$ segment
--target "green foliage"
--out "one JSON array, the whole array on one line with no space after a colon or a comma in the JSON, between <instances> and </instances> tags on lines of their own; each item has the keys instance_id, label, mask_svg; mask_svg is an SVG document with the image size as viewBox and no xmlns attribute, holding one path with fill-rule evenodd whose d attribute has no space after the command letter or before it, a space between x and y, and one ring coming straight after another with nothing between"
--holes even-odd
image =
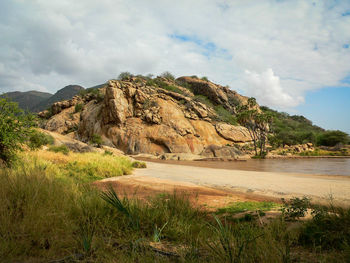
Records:
<instances>
[{"instance_id":1,"label":"green foliage","mask_svg":"<svg viewBox=\"0 0 350 263\"><path fill-rule=\"evenodd\" d=\"M90 140L90 143L93 144L97 145L97 147L101 147L101 146L103 142L101 136L98 134L93 134Z\"/></svg>"},{"instance_id":2,"label":"green foliage","mask_svg":"<svg viewBox=\"0 0 350 263\"><path fill-rule=\"evenodd\" d=\"M320 248L324 250L336 249L337 250L344 250L350 243L350 209L338 208L331 206L330 209L326 209L323 207L316 207L313 211L313 219L305 223L302 229L301 234L299 240L303 246Z\"/></svg>"},{"instance_id":3,"label":"green foliage","mask_svg":"<svg viewBox=\"0 0 350 263\"><path fill-rule=\"evenodd\" d=\"M201 79L201 80L208 81L210 80L205 76L204 75Z\"/></svg>"},{"instance_id":4,"label":"green foliage","mask_svg":"<svg viewBox=\"0 0 350 263\"><path fill-rule=\"evenodd\" d=\"M163 72L160 76L169 80L175 80L175 76L171 73L168 71L164 71L166 72Z\"/></svg>"},{"instance_id":5,"label":"green foliage","mask_svg":"<svg viewBox=\"0 0 350 263\"><path fill-rule=\"evenodd\" d=\"M88 95L94 96L92 97L98 101L96 102L100 102L103 101L104 97L104 95L99 88L87 88L89 89L81 90L79 93L80 96L84 96L90 94Z\"/></svg>"},{"instance_id":6,"label":"green foliage","mask_svg":"<svg viewBox=\"0 0 350 263\"><path fill-rule=\"evenodd\" d=\"M36 131L38 130L33 130L31 134L29 136L28 146L33 150L40 148L41 146L50 144L51 146L54 142L54 138L52 136L42 132Z\"/></svg>"},{"instance_id":7,"label":"green foliage","mask_svg":"<svg viewBox=\"0 0 350 263\"><path fill-rule=\"evenodd\" d=\"M281 218L272 219L266 224L252 218L245 221L232 221L222 215L212 216L212 212L193 206L188 196L181 194L160 194L145 200L127 198L125 193L114 188L103 193L91 186L91 181L86 180L96 164L95 177L101 175L114 176L112 171L107 172L115 163L120 170L125 169L124 162L130 168L131 163L128 159L94 153L64 155L39 151L31 154L41 158L34 158L23 155L22 162L10 169L0 169L0 185L5 185L0 192L0 262L20 262L24 260L50 262L120 262L267 262L347 262L346 251L349 241L349 209L325 211L318 209L311 221L292 225ZM67 168L67 164L76 162L73 168ZM82 169L91 163L95 164L88 169ZM304 250L310 247L314 250Z\"/></svg>"},{"instance_id":8,"label":"green foliage","mask_svg":"<svg viewBox=\"0 0 350 263\"><path fill-rule=\"evenodd\" d=\"M283 198L282 199L283 204L282 213L287 219L291 219L294 220L297 218L304 217L307 211L307 210L310 206L310 198L304 196L303 198L294 197L287 201Z\"/></svg>"},{"instance_id":9,"label":"green foliage","mask_svg":"<svg viewBox=\"0 0 350 263\"><path fill-rule=\"evenodd\" d=\"M83 104L79 103L75 105L75 111L73 112L77 113L82 111L84 106Z\"/></svg>"},{"instance_id":10,"label":"green foliage","mask_svg":"<svg viewBox=\"0 0 350 263\"><path fill-rule=\"evenodd\" d=\"M337 130L335 131L327 131L323 133L320 134L317 139L317 145L330 146L334 146L338 144L346 144L348 141L348 134L347 134L344 132Z\"/></svg>"},{"instance_id":11,"label":"green foliage","mask_svg":"<svg viewBox=\"0 0 350 263\"><path fill-rule=\"evenodd\" d=\"M10 165L15 158L17 150L21 148L21 144L26 142L28 138L32 132L31 127L35 126L35 119L33 115L25 113L24 111L19 108L17 103L11 102L3 98L0 98L0 161L4 162L6 165Z\"/></svg>"},{"instance_id":12,"label":"green foliage","mask_svg":"<svg viewBox=\"0 0 350 263\"><path fill-rule=\"evenodd\" d=\"M124 81L129 79L134 76L129 72L121 72L118 77L118 79Z\"/></svg>"},{"instance_id":13,"label":"green foliage","mask_svg":"<svg viewBox=\"0 0 350 263\"><path fill-rule=\"evenodd\" d=\"M173 85L170 85L167 83L158 78L155 79L146 81L146 85L151 86L159 87L160 88L170 91L175 92L181 94L183 94L183 91L177 87Z\"/></svg>"},{"instance_id":14,"label":"green foliage","mask_svg":"<svg viewBox=\"0 0 350 263\"><path fill-rule=\"evenodd\" d=\"M310 142L316 145L316 139L318 134L325 131L321 128L312 124L312 122L302 116L294 115L290 115L286 113L275 111L267 107L263 106L260 107L263 112L268 113L272 116L272 122L270 126L270 130L274 135L269 137L270 142L274 147L278 147L287 145L291 145L302 144Z\"/></svg>"},{"instance_id":15,"label":"green foliage","mask_svg":"<svg viewBox=\"0 0 350 263\"><path fill-rule=\"evenodd\" d=\"M269 126L271 124L273 116L267 112L259 112L256 108L256 98L249 98L247 105L242 105L239 107L237 107L238 112L237 116L237 120L239 124L247 128L253 141L254 145L255 155L263 159L266 155L266 142L268 138ZM257 148L261 148L259 154Z\"/></svg>"},{"instance_id":16,"label":"green foliage","mask_svg":"<svg viewBox=\"0 0 350 263\"><path fill-rule=\"evenodd\" d=\"M214 108L214 106L210 99L207 97L203 95L195 95L194 98L194 100L202 103L210 107Z\"/></svg>"},{"instance_id":17,"label":"green foliage","mask_svg":"<svg viewBox=\"0 0 350 263\"><path fill-rule=\"evenodd\" d=\"M48 150L56 153L60 153L59 152L64 154L67 155L68 155L69 151L69 150L67 146L62 144L63 145L57 146L50 146Z\"/></svg>"},{"instance_id":18,"label":"green foliage","mask_svg":"<svg viewBox=\"0 0 350 263\"><path fill-rule=\"evenodd\" d=\"M219 214L229 213L234 214L249 211L254 211L258 210L263 211L268 211L278 206L276 203L270 202L258 202L247 201L243 202L235 202L230 205L230 206L218 209L217 212Z\"/></svg>"},{"instance_id":19,"label":"green foliage","mask_svg":"<svg viewBox=\"0 0 350 263\"><path fill-rule=\"evenodd\" d=\"M133 162L132 163L132 167L135 168L147 168L147 166L145 162L135 161Z\"/></svg>"},{"instance_id":20,"label":"green foliage","mask_svg":"<svg viewBox=\"0 0 350 263\"><path fill-rule=\"evenodd\" d=\"M219 106L215 106L214 108L217 114L219 119L217 120L228 123L232 125L238 125L237 120L235 116L221 105L217 105Z\"/></svg>"},{"instance_id":21,"label":"green foliage","mask_svg":"<svg viewBox=\"0 0 350 263\"><path fill-rule=\"evenodd\" d=\"M113 152L109 151L110 150L105 150L104 152L104 156L105 155L113 156Z\"/></svg>"}]
</instances>

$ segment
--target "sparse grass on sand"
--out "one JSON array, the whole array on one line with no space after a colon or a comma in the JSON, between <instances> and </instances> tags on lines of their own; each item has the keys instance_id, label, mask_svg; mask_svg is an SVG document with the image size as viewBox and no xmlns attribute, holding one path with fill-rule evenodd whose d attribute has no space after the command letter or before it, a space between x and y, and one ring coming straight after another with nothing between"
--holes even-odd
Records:
<instances>
[{"instance_id":1,"label":"sparse grass on sand","mask_svg":"<svg viewBox=\"0 0 350 263\"><path fill-rule=\"evenodd\" d=\"M248 222L243 220L226 220L228 214L234 211L226 210L225 215L212 213L192 206L185 195L171 194L163 194L150 198L146 202L135 199L121 198L119 194L110 189L103 193L89 183L96 179L130 173L132 164L128 159L93 153L82 154L74 153L65 154L43 151L27 153L12 169L0 169L0 262L346 262L349 250L350 211L346 210L330 214L326 212L318 213L316 218L306 223L297 222L297 227L291 227L282 215L266 225L255 219ZM332 237L337 237L337 246L333 246L328 237L329 222L337 223L337 227L331 229ZM249 204L250 209L266 208L265 204ZM247 204L242 205L247 209Z\"/></svg>"}]
</instances>

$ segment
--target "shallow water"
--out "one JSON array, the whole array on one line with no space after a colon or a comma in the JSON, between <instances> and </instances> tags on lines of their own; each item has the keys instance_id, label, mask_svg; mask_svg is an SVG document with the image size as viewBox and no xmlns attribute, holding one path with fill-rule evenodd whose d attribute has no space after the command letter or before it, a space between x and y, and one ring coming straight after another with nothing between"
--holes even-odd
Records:
<instances>
[{"instance_id":1,"label":"shallow water","mask_svg":"<svg viewBox=\"0 0 350 263\"><path fill-rule=\"evenodd\" d=\"M147 159L147 161L166 163L173 164L196 166L202 167L226 169L246 170L253 171L281 172L292 173L327 175L337 175L350 176L350 158L299 158L295 159L265 159L261 160L257 159L253 159L245 161L233 161L229 162L215 161L173 161L153 160Z\"/></svg>"}]
</instances>

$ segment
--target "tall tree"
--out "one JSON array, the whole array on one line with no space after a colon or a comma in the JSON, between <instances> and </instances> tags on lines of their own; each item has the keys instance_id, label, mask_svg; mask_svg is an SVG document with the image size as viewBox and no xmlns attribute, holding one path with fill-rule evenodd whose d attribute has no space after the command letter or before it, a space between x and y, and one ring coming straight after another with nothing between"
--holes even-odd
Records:
<instances>
[{"instance_id":1,"label":"tall tree","mask_svg":"<svg viewBox=\"0 0 350 263\"><path fill-rule=\"evenodd\" d=\"M249 98L247 104L239 107L238 110L237 119L238 123L247 128L253 141L255 153L257 157L258 155L262 156L266 153L266 149L267 135L269 131L269 124L272 120L272 115L259 111L257 105L255 98ZM258 147L260 148L260 152L258 154Z\"/></svg>"}]
</instances>

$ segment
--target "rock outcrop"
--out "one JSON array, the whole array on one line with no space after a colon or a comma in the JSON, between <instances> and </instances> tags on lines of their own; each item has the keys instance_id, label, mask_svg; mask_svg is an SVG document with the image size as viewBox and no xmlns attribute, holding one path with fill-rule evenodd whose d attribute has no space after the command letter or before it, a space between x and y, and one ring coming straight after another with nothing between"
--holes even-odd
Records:
<instances>
[{"instance_id":1,"label":"rock outcrop","mask_svg":"<svg viewBox=\"0 0 350 263\"><path fill-rule=\"evenodd\" d=\"M251 138L247 129L243 127L224 123L216 110L218 106L223 107L226 112L235 115L237 105L245 104L248 99L227 88L210 82L188 77L182 77L174 81L158 78L153 80L135 77L125 81L110 80L106 85L93 94L89 94L53 104L51 108L52 115L47 121L44 128L61 133L68 133L74 130L76 138L86 143L96 134L100 135L105 145L118 148L128 154L146 153L156 155L162 155L170 153L181 153L211 157L238 157L241 153L233 144L250 142ZM197 99L198 95L205 96L210 103ZM76 111L76 104L83 104L81 113ZM41 113L40 116L47 116L47 113Z\"/></svg>"}]
</instances>

